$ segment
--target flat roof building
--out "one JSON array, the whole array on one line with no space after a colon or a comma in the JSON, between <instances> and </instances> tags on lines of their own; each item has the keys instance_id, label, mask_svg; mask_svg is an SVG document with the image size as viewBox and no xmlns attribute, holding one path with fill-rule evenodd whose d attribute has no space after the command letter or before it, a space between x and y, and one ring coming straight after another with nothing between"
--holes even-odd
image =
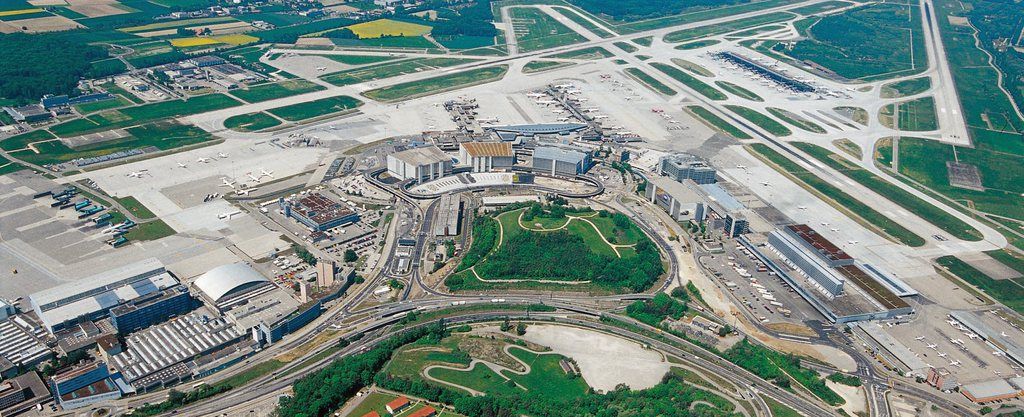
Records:
<instances>
[{"instance_id":1,"label":"flat roof building","mask_svg":"<svg viewBox=\"0 0 1024 417\"><path fill-rule=\"evenodd\" d=\"M800 244L810 252L815 254L830 267L834 267L842 265L850 265L854 263L853 258L829 240L819 234L809 226L804 224L786 225L782 230L794 238L793 241Z\"/></svg>"},{"instance_id":2,"label":"flat roof building","mask_svg":"<svg viewBox=\"0 0 1024 417\"><path fill-rule=\"evenodd\" d=\"M590 152L579 148L568 146L538 145L534 150L532 164L533 168L553 175L574 176L583 174L587 172L591 166L592 161Z\"/></svg>"},{"instance_id":3,"label":"flat roof building","mask_svg":"<svg viewBox=\"0 0 1024 417\"><path fill-rule=\"evenodd\" d=\"M689 179L698 184L710 184L716 182L716 171L705 162L692 155L686 154L677 154L666 156L661 158L659 166L659 174L673 179L678 182Z\"/></svg>"},{"instance_id":4,"label":"flat roof building","mask_svg":"<svg viewBox=\"0 0 1024 417\"><path fill-rule=\"evenodd\" d=\"M489 172L497 170L505 170L509 169L514 165L516 158L511 143L507 142L466 142L460 144L460 162L465 165L469 165L473 172Z\"/></svg>"},{"instance_id":5,"label":"flat roof building","mask_svg":"<svg viewBox=\"0 0 1024 417\"><path fill-rule=\"evenodd\" d=\"M39 104L33 104L19 107L4 107L4 110L17 122L22 122L31 123L49 119L53 117L52 113Z\"/></svg>"},{"instance_id":6,"label":"flat roof building","mask_svg":"<svg viewBox=\"0 0 1024 417\"><path fill-rule=\"evenodd\" d=\"M441 196L438 203L433 233L436 236L455 236L459 234L462 217L462 201L459 194L453 194L449 193Z\"/></svg>"},{"instance_id":7,"label":"flat roof building","mask_svg":"<svg viewBox=\"0 0 1024 417\"><path fill-rule=\"evenodd\" d=\"M967 398L973 402L978 404L982 404L1017 398L1024 395L1021 387L1015 386L1006 380L1000 379L993 379L964 385L960 388L960 392Z\"/></svg>"},{"instance_id":8,"label":"flat roof building","mask_svg":"<svg viewBox=\"0 0 1024 417\"><path fill-rule=\"evenodd\" d=\"M116 306L110 310L111 322L120 334L130 333L167 320L176 316L187 313L193 308L193 300L186 287L179 284L159 291L151 293L121 305Z\"/></svg>"},{"instance_id":9,"label":"flat roof building","mask_svg":"<svg viewBox=\"0 0 1024 417\"><path fill-rule=\"evenodd\" d=\"M578 123L549 123L547 124L534 124L495 126L486 127L486 130L493 132L503 141L512 141L521 136L532 137L536 135L565 135L588 128L588 124Z\"/></svg>"},{"instance_id":10,"label":"flat roof building","mask_svg":"<svg viewBox=\"0 0 1024 417\"><path fill-rule=\"evenodd\" d=\"M359 221L359 215L348 206L333 200L317 192L312 192L307 195L295 200L287 200L281 199L279 203L286 216L291 217L315 231L324 231L339 226Z\"/></svg>"},{"instance_id":11,"label":"flat roof building","mask_svg":"<svg viewBox=\"0 0 1024 417\"><path fill-rule=\"evenodd\" d=\"M76 367L56 375L50 379L50 386L54 399L63 409L68 410L84 407L94 404L120 398L122 393L121 389L112 377L106 364L100 360L88 364Z\"/></svg>"},{"instance_id":12,"label":"flat roof building","mask_svg":"<svg viewBox=\"0 0 1024 417\"><path fill-rule=\"evenodd\" d=\"M388 174L401 180L411 180L417 183L425 182L446 176L451 174L453 166L452 157L433 145L410 148L386 156Z\"/></svg>"},{"instance_id":13,"label":"flat roof building","mask_svg":"<svg viewBox=\"0 0 1024 417\"><path fill-rule=\"evenodd\" d=\"M816 286L830 297L834 298L842 294L844 289L845 280L836 274L816 256L803 245L791 234L775 230L768 235L768 243L781 257L802 275L809 278Z\"/></svg>"},{"instance_id":14,"label":"flat roof building","mask_svg":"<svg viewBox=\"0 0 1024 417\"><path fill-rule=\"evenodd\" d=\"M133 264L117 268L56 287L34 293L29 296L30 304L45 327L52 333L81 321L94 320L105 317L112 308L158 291L177 285L178 281L167 272L162 264L153 257Z\"/></svg>"},{"instance_id":15,"label":"flat roof building","mask_svg":"<svg viewBox=\"0 0 1024 417\"><path fill-rule=\"evenodd\" d=\"M25 374L4 380L0 385L0 415L5 416L17 414L47 400L50 393L45 384L36 372L27 372Z\"/></svg>"}]
</instances>

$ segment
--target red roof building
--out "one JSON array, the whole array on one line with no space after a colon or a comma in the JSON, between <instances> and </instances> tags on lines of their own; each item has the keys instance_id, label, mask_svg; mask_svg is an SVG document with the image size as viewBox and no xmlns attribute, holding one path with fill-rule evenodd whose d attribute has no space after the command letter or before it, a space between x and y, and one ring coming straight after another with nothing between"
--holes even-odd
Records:
<instances>
[{"instance_id":1,"label":"red roof building","mask_svg":"<svg viewBox=\"0 0 1024 417\"><path fill-rule=\"evenodd\" d=\"M409 406L410 402L406 397L401 396L386 404L385 407L389 413L394 414L398 413L405 408Z\"/></svg>"}]
</instances>

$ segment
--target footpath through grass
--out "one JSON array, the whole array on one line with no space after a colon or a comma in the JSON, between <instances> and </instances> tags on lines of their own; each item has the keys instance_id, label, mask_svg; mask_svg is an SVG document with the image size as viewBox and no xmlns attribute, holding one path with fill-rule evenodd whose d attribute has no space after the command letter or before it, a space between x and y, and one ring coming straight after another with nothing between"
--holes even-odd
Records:
<instances>
[{"instance_id":1,"label":"footpath through grass","mask_svg":"<svg viewBox=\"0 0 1024 417\"><path fill-rule=\"evenodd\" d=\"M982 240L982 234L977 230L955 216L921 199L909 192L889 182L869 171L824 148L806 142L793 142L793 145L816 159L884 197L910 212L922 218L958 239L969 241L978 241Z\"/></svg>"},{"instance_id":2,"label":"footpath through grass","mask_svg":"<svg viewBox=\"0 0 1024 417\"><path fill-rule=\"evenodd\" d=\"M478 84L500 80L508 71L509 65L501 65L497 66L478 68L434 77L371 90L361 93L366 97L378 101L391 102L409 99L443 92Z\"/></svg>"},{"instance_id":3,"label":"footpath through grass","mask_svg":"<svg viewBox=\"0 0 1024 417\"><path fill-rule=\"evenodd\" d=\"M907 229L897 222L887 217L870 206L862 202L821 178L801 167L796 163L764 144L756 143L749 145L748 149L769 162L778 170L797 180L809 190L834 202L834 206L844 212L853 219L862 219L861 223L874 228L908 246L915 247L923 246L925 242L923 238Z\"/></svg>"}]
</instances>

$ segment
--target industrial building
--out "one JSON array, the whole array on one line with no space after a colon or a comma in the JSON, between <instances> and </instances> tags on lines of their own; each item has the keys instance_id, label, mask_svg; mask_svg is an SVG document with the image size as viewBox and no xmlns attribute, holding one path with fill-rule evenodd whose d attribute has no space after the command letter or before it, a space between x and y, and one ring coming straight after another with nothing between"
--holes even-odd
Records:
<instances>
[{"instance_id":1,"label":"industrial building","mask_svg":"<svg viewBox=\"0 0 1024 417\"><path fill-rule=\"evenodd\" d=\"M29 372L22 375L7 379L0 383L0 415L4 416L15 415L27 410L32 407L47 400L50 394L42 380L36 372Z\"/></svg>"},{"instance_id":2,"label":"industrial building","mask_svg":"<svg viewBox=\"0 0 1024 417\"><path fill-rule=\"evenodd\" d=\"M1008 380L1000 379L989 380L961 385L960 392L971 401L978 404L983 404L990 403L1018 398L1024 396L1024 378L1020 377L1016 377Z\"/></svg>"},{"instance_id":3,"label":"industrial building","mask_svg":"<svg viewBox=\"0 0 1024 417\"><path fill-rule=\"evenodd\" d=\"M119 375L112 374L104 362L98 361L77 367L56 375L50 379L50 388L55 401L65 410L80 408L120 398L124 392L135 392L126 385Z\"/></svg>"},{"instance_id":4,"label":"industrial building","mask_svg":"<svg viewBox=\"0 0 1024 417\"><path fill-rule=\"evenodd\" d=\"M247 265L240 263L219 266L210 270L192 282L192 286L197 289L200 297L210 305L221 311L225 311L237 304L243 303L249 298L271 291L275 288L269 280Z\"/></svg>"},{"instance_id":5,"label":"industrial building","mask_svg":"<svg viewBox=\"0 0 1024 417\"><path fill-rule=\"evenodd\" d=\"M663 157L660 159L659 168L659 174L671 178L677 182L681 182L688 179L698 184L711 184L716 182L716 171L705 162L689 154L676 154Z\"/></svg>"},{"instance_id":6,"label":"industrial building","mask_svg":"<svg viewBox=\"0 0 1024 417\"><path fill-rule=\"evenodd\" d=\"M958 386L957 379L945 368L935 368L933 367L929 369L926 380L928 384L942 391L948 391L952 390Z\"/></svg>"},{"instance_id":7,"label":"industrial building","mask_svg":"<svg viewBox=\"0 0 1024 417\"><path fill-rule=\"evenodd\" d=\"M437 218L434 222L433 229L434 236L442 237L445 236L457 236L460 231L460 227L462 219L463 203L459 195L450 193L441 196L438 202L436 213Z\"/></svg>"},{"instance_id":8,"label":"industrial building","mask_svg":"<svg viewBox=\"0 0 1024 417\"><path fill-rule=\"evenodd\" d=\"M29 298L30 305L49 332L53 333L79 322L96 320L105 317L112 308L177 285L178 281L168 273L158 260L152 258L31 294Z\"/></svg>"},{"instance_id":9,"label":"industrial building","mask_svg":"<svg viewBox=\"0 0 1024 417\"><path fill-rule=\"evenodd\" d=\"M193 300L186 287L179 284L156 292L151 293L115 307L110 310L111 322L120 334L127 334L167 320L171 318L191 311L194 306Z\"/></svg>"},{"instance_id":10,"label":"industrial building","mask_svg":"<svg viewBox=\"0 0 1024 417\"><path fill-rule=\"evenodd\" d=\"M844 290L845 280L837 275L817 256L812 255L819 252L811 252L804 249L808 243L804 240L806 234L793 233L793 226L787 226L780 230L775 230L768 235L768 242L772 249L782 257L784 261L797 270L799 274L808 278L820 290L830 298L840 296Z\"/></svg>"},{"instance_id":11,"label":"industrial building","mask_svg":"<svg viewBox=\"0 0 1024 417\"><path fill-rule=\"evenodd\" d=\"M902 343L891 336L878 324L869 322L852 324L851 329L865 342L876 357L906 376L914 375L924 377L930 372L930 367Z\"/></svg>"},{"instance_id":12,"label":"industrial building","mask_svg":"<svg viewBox=\"0 0 1024 417\"><path fill-rule=\"evenodd\" d=\"M461 164L470 166L473 173L500 171L511 169L516 160L516 157L511 143L507 142L466 142L460 144L459 159Z\"/></svg>"},{"instance_id":13,"label":"industrial building","mask_svg":"<svg viewBox=\"0 0 1024 417\"><path fill-rule=\"evenodd\" d=\"M554 175L572 176L584 174L588 171L592 164L591 154L583 149L569 146L537 145L534 150L532 163L532 167L536 170L542 171Z\"/></svg>"},{"instance_id":14,"label":"industrial building","mask_svg":"<svg viewBox=\"0 0 1024 417\"><path fill-rule=\"evenodd\" d=\"M29 105L18 107L4 107L3 110L12 118L17 122L32 123L47 120L53 117L53 113L45 109L42 105L36 104Z\"/></svg>"},{"instance_id":15,"label":"industrial building","mask_svg":"<svg viewBox=\"0 0 1024 417\"><path fill-rule=\"evenodd\" d=\"M5 364L13 368L19 367L28 368L40 363L52 357L53 353L45 344L46 330L39 326L29 323L23 316L17 316L0 321L0 356Z\"/></svg>"},{"instance_id":16,"label":"industrial building","mask_svg":"<svg viewBox=\"0 0 1024 417\"><path fill-rule=\"evenodd\" d=\"M429 145L406 149L386 156L388 174L401 180L410 180L417 183L421 183L440 178L451 174L453 166L452 157L433 145Z\"/></svg>"},{"instance_id":17,"label":"industrial building","mask_svg":"<svg viewBox=\"0 0 1024 417\"><path fill-rule=\"evenodd\" d=\"M279 204L287 217L292 218L317 232L321 232L339 226L359 221L359 215L348 206L333 200L317 192L312 192L307 195L294 200L279 199Z\"/></svg>"}]
</instances>

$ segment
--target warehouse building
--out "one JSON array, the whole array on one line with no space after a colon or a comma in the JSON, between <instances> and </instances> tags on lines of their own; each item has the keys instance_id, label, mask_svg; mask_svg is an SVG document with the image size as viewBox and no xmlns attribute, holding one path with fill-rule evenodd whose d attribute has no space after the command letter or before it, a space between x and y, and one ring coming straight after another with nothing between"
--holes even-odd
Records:
<instances>
[{"instance_id":1,"label":"warehouse building","mask_svg":"<svg viewBox=\"0 0 1024 417\"><path fill-rule=\"evenodd\" d=\"M591 153L579 148L567 146L539 145L534 149L532 167L537 170L549 173L553 175L571 176L582 175L588 171L592 164Z\"/></svg>"},{"instance_id":2,"label":"warehouse building","mask_svg":"<svg viewBox=\"0 0 1024 417\"><path fill-rule=\"evenodd\" d=\"M993 403L999 401L1010 400L1024 396L1024 378L1019 377L1008 380L1000 379L996 379L972 383L963 385L960 389L961 393L972 402L979 404Z\"/></svg>"},{"instance_id":3,"label":"warehouse building","mask_svg":"<svg viewBox=\"0 0 1024 417\"><path fill-rule=\"evenodd\" d=\"M644 191L647 199L662 208L675 220L681 222L690 220L701 222L705 219L706 209L702 196L682 183L658 176L648 178L648 183Z\"/></svg>"},{"instance_id":4,"label":"warehouse building","mask_svg":"<svg viewBox=\"0 0 1024 417\"><path fill-rule=\"evenodd\" d=\"M511 143L507 142L466 142L460 144L459 157L461 164L470 166L473 173L500 171L511 169L516 160L515 154Z\"/></svg>"},{"instance_id":5,"label":"warehouse building","mask_svg":"<svg viewBox=\"0 0 1024 417\"><path fill-rule=\"evenodd\" d=\"M96 320L107 316L112 308L177 285L178 281L167 272L162 264L154 258L146 260L81 279L59 286L31 294L29 298L30 305L49 332L54 333L79 322Z\"/></svg>"},{"instance_id":6,"label":"warehouse building","mask_svg":"<svg viewBox=\"0 0 1024 417\"><path fill-rule=\"evenodd\" d=\"M164 321L176 316L184 314L192 310L193 306L193 300L186 287L179 284L144 296L115 307L110 310L111 322L120 334L127 334Z\"/></svg>"},{"instance_id":7,"label":"warehouse building","mask_svg":"<svg viewBox=\"0 0 1024 417\"><path fill-rule=\"evenodd\" d=\"M36 405L45 401L49 398L50 394L45 384L36 372L29 372L22 375L7 379L0 383L0 415L5 416L15 415L27 410Z\"/></svg>"},{"instance_id":8,"label":"warehouse building","mask_svg":"<svg viewBox=\"0 0 1024 417\"><path fill-rule=\"evenodd\" d=\"M305 225L314 231L320 232L343 225L353 223L359 220L359 215L348 206L333 200L317 192L312 192L296 200L279 199L279 203L285 215Z\"/></svg>"},{"instance_id":9,"label":"warehouse building","mask_svg":"<svg viewBox=\"0 0 1024 417\"><path fill-rule=\"evenodd\" d=\"M804 224L796 224L794 225L789 225L781 229L785 233L792 238L790 240L798 244L808 251L814 254L829 267L835 267L845 265L853 265L854 259L830 241L819 234L809 226Z\"/></svg>"},{"instance_id":10,"label":"warehouse building","mask_svg":"<svg viewBox=\"0 0 1024 417\"><path fill-rule=\"evenodd\" d=\"M659 174L673 179L678 182L681 182L688 179L698 184L711 184L716 182L716 171L705 162L692 155L686 154L676 154L663 157L660 159L659 168Z\"/></svg>"},{"instance_id":11,"label":"warehouse building","mask_svg":"<svg viewBox=\"0 0 1024 417\"><path fill-rule=\"evenodd\" d=\"M456 236L459 234L462 217L463 203L459 195L450 193L441 196L438 202L437 210L435 212L437 217L434 222L434 226L433 234L438 237L451 236Z\"/></svg>"},{"instance_id":12,"label":"warehouse building","mask_svg":"<svg viewBox=\"0 0 1024 417\"><path fill-rule=\"evenodd\" d=\"M810 252L806 250L804 245L793 234L775 230L768 235L768 243L774 251L782 257L787 263L798 271L800 275L807 277L821 291L831 298L837 297L842 294L845 280L833 273L831 269Z\"/></svg>"},{"instance_id":13,"label":"warehouse building","mask_svg":"<svg viewBox=\"0 0 1024 417\"><path fill-rule=\"evenodd\" d=\"M869 347L876 357L906 376L918 376L925 377L930 370L930 366L925 363L907 347L884 331L881 325L869 322L855 323L851 328Z\"/></svg>"},{"instance_id":14,"label":"warehouse building","mask_svg":"<svg viewBox=\"0 0 1024 417\"><path fill-rule=\"evenodd\" d=\"M388 174L401 180L410 180L416 183L421 183L440 178L451 174L453 166L452 157L433 145L429 145L403 150L386 156Z\"/></svg>"},{"instance_id":15,"label":"warehouse building","mask_svg":"<svg viewBox=\"0 0 1024 417\"><path fill-rule=\"evenodd\" d=\"M4 107L3 110L17 122L32 123L47 120L53 117L53 113L45 109L42 105L35 104L19 107Z\"/></svg>"},{"instance_id":16,"label":"warehouse building","mask_svg":"<svg viewBox=\"0 0 1024 417\"><path fill-rule=\"evenodd\" d=\"M50 379L50 388L55 401L65 410L80 408L103 402L114 400L122 397L122 391L127 392L133 391L126 385L119 375L112 374L104 362L98 361L77 367L56 375Z\"/></svg>"}]
</instances>

